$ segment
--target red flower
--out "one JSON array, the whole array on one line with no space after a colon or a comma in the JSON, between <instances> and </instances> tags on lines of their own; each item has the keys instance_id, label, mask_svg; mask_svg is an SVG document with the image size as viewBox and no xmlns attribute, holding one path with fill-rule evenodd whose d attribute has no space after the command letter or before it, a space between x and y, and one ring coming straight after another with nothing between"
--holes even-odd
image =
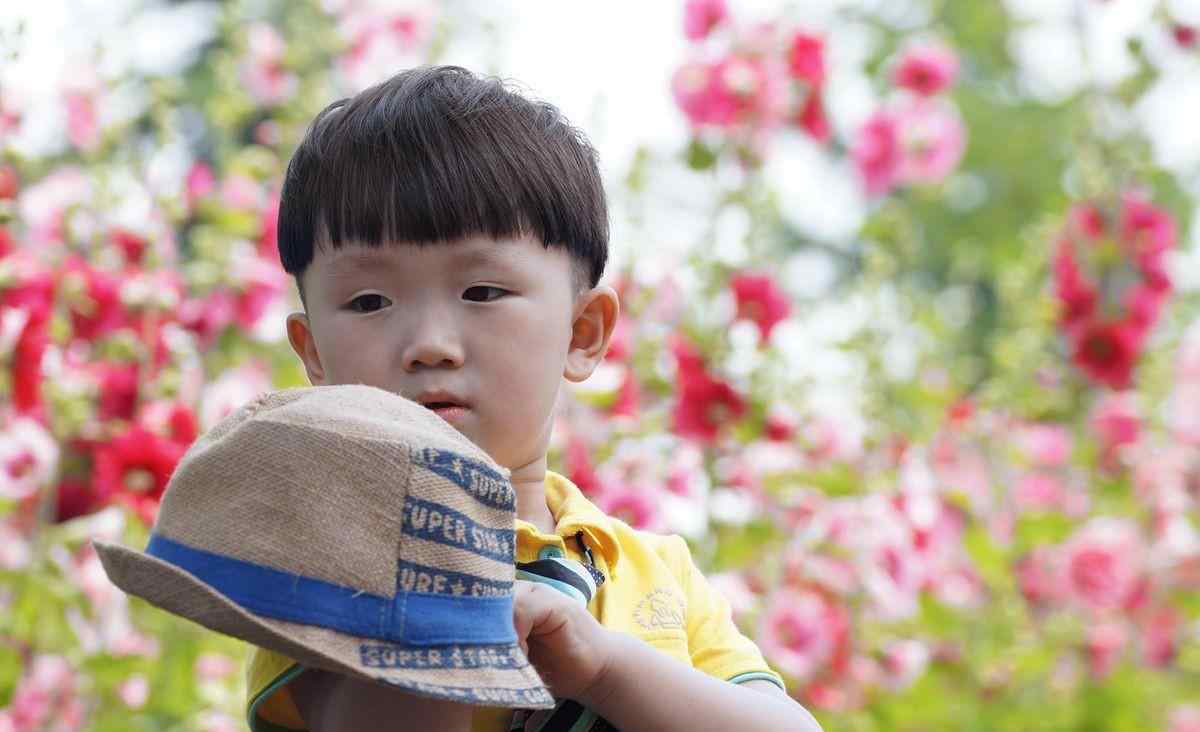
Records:
<instances>
[{"instance_id":1,"label":"red flower","mask_svg":"<svg viewBox=\"0 0 1200 732\"><path fill-rule=\"evenodd\" d=\"M121 419L130 420L134 416L138 399L138 381L139 371L137 363L119 364L101 363L96 365L99 400L97 417L101 420Z\"/></svg>"},{"instance_id":2,"label":"red flower","mask_svg":"<svg viewBox=\"0 0 1200 732\"><path fill-rule=\"evenodd\" d=\"M631 369L627 369L616 398L609 411L612 416L637 417L640 407L640 389L635 372Z\"/></svg>"},{"instance_id":3,"label":"red flower","mask_svg":"<svg viewBox=\"0 0 1200 732\"><path fill-rule=\"evenodd\" d=\"M787 318L790 312L790 302L770 276L762 274L741 273L731 278L730 285L734 293L737 305L737 318L751 320L758 326L763 343L768 339L775 325Z\"/></svg>"},{"instance_id":4,"label":"red flower","mask_svg":"<svg viewBox=\"0 0 1200 732\"><path fill-rule=\"evenodd\" d=\"M804 81L813 87L820 87L824 82L826 73L824 59L824 40L818 36L798 31L793 38L788 53L788 67L793 78Z\"/></svg>"},{"instance_id":5,"label":"red flower","mask_svg":"<svg viewBox=\"0 0 1200 732\"><path fill-rule=\"evenodd\" d=\"M90 484L82 480L71 478L66 478L59 483L56 490L56 508L55 521L64 522L82 516L88 515L98 510L101 506Z\"/></svg>"},{"instance_id":6,"label":"red flower","mask_svg":"<svg viewBox=\"0 0 1200 732\"><path fill-rule=\"evenodd\" d=\"M185 449L182 445L153 433L138 424L108 443L100 445L94 453L93 486L95 495L104 504L118 502L127 504L148 524L153 522L160 501L173 471Z\"/></svg>"},{"instance_id":7,"label":"red flower","mask_svg":"<svg viewBox=\"0 0 1200 732\"><path fill-rule=\"evenodd\" d=\"M1056 294L1062 305L1062 320L1069 328L1090 317L1094 313L1098 297L1097 288L1084 277L1075 258L1074 250L1069 239L1064 238L1060 242L1059 249L1053 261L1053 270Z\"/></svg>"},{"instance_id":8,"label":"red flower","mask_svg":"<svg viewBox=\"0 0 1200 732\"><path fill-rule=\"evenodd\" d=\"M1172 27L1172 35L1177 44L1182 47L1189 49L1195 47L1197 40L1197 31L1195 27L1181 24L1177 24Z\"/></svg>"},{"instance_id":9,"label":"red flower","mask_svg":"<svg viewBox=\"0 0 1200 732\"><path fill-rule=\"evenodd\" d=\"M102 337L128 324L128 319L119 297L119 285L116 279L108 274L94 268L79 259L68 263L61 285L63 289L64 299L68 302L74 336L90 342Z\"/></svg>"},{"instance_id":10,"label":"red flower","mask_svg":"<svg viewBox=\"0 0 1200 732\"><path fill-rule=\"evenodd\" d=\"M0 166L0 200L10 200L15 198L19 188L19 181L15 169L10 165Z\"/></svg>"},{"instance_id":11,"label":"red flower","mask_svg":"<svg viewBox=\"0 0 1200 732\"><path fill-rule=\"evenodd\" d=\"M673 414L673 430L681 436L705 442L715 441L722 425L739 418L746 412L746 402L729 384L713 378L704 368L699 358L687 344L678 341L674 348L678 365L679 395Z\"/></svg>"},{"instance_id":12,"label":"red flower","mask_svg":"<svg viewBox=\"0 0 1200 732\"><path fill-rule=\"evenodd\" d=\"M115 228L110 233L111 239L123 253L127 265L134 267L141 267L148 244L144 238L133 232L122 228Z\"/></svg>"},{"instance_id":13,"label":"red flower","mask_svg":"<svg viewBox=\"0 0 1200 732\"><path fill-rule=\"evenodd\" d=\"M1139 356L1140 339L1136 326L1127 322L1091 321L1082 326L1073 338L1072 360L1092 380L1119 390L1128 387L1132 380L1132 373Z\"/></svg>"},{"instance_id":14,"label":"red flower","mask_svg":"<svg viewBox=\"0 0 1200 732\"><path fill-rule=\"evenodd\" d=\"M1165 211L1153 205L1140 195L1131 193L1124 196L1121 214L1121 231L1122 237L1135 255L1158 254L1172 248L1176 241L1176 227L1173 218Z\"/></svg>"},{"instance_id":15,"label":"red flower","mask_svg":"<svg viewBox=\"0 0 1200 732\"><path fill-rule=\"evenodd\" d=\"M946 89L952 84L957 73L959 64L957 56L951 49L938 45L915 46L905 51L896 66L893 77L895 84L923 96L932 96Z\"/></svg>"},{"instance_id":16,"label":"red flower","mask_svg":"<svg viewBox=\"0 0 1200 732\"><path fill-rule=\"evenodd\" d=\"M817 141L824 142L830 138L831 131L828 119L825 114L823 103L823 95L820 88L814 88L807 96L796 122Z\"/></svg>"}]
</instances>

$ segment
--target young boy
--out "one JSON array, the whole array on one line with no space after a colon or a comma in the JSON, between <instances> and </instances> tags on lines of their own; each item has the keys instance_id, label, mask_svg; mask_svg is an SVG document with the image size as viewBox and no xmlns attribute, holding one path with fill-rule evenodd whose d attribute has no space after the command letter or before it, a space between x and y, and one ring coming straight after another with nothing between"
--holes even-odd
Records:
<instances>
[{"instance_id":1,"label":"young boy","mask_svg":"<svg viewBox=\"0 0 1200 732\"><path fill-rule=\"evenodd\" d=\"M813 718L787 695L753 643L736 630L726 604L695 567L683 540L639 532L597 510L567 479L546 470L553 410L564 380L584 381L604 357L618 315L618 299L612 289L598 284L607 259L608 215L594 151L551 105L529 101L492 80L453 66L409 70L351 99L333 103L316 118L287 168L279 215L279 248L284 268L296 278L304 308L286 321L289 339L314 385L361 383L403 395L431 409L510 471L517 496L517 556L518 584L513 623L536 668L562 703L549 721L498 708L478 708L471 719L473 730L541 729L702 730L819 730ZM248 715L255 730L380 730L401 693L303 667L278 654L256 648L248 669Z\"/></svg>"}]
</instances>

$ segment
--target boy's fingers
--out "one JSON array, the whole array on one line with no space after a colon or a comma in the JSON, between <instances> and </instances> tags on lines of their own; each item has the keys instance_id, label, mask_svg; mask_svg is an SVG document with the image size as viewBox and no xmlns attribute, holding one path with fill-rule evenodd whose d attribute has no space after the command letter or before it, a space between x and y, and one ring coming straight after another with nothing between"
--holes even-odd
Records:
<instances>
[{"instance_id":1,"label":"boy's fingers","mask_svg":"<svg viewBox=\"0 0 1200 732\"><path fill-rule=\"evenodd\" d=\"M514 590L514 624L518 638L523 645L527 645L527 639L531 632L555 612L555 602L558 598L558 593L539 584L517 579Z\"/></svg>"}]
</instances>

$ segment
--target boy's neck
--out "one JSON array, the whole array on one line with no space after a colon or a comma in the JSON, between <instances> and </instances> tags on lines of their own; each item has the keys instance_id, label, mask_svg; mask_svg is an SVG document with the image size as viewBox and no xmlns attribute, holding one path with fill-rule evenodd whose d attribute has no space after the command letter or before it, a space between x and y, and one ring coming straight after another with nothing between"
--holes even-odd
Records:
<instances>
[{"instance_id":1,"label":"boy's neck","mask_svg":"<svg viewBox=\"0 0 1200 732\"><path fill-rule=\"evenodd\" d=\"M545 497L545 479L547 467L545 456L524 466L511 470L511 481L516 493L517 517L532 524L540 531L552 534L556 528L556 521L547 504Z\"/></svg>"}]
</instances>

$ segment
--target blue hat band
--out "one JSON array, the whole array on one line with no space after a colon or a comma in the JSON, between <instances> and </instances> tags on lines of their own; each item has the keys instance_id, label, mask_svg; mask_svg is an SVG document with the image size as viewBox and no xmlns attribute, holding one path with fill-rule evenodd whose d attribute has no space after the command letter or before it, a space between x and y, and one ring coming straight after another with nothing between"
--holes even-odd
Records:
<instances>
[{"instance_id":1,"label":"blue hat band","mask_svg":"<svg viewBox=\"0 0 1200 732\"><path fill-rule=\"evenodd\" d=\"M513 599L511 594L481 596L432 594L398 589L393 597L383 597L355 589L191 547L158 534L152 534L146 552L191 574L249 612L273 619L321 627L356 637L379 639L411 646L426 646L452 644L504 644L517 642L512 620Z\"/></svg>"}]
</instances>

